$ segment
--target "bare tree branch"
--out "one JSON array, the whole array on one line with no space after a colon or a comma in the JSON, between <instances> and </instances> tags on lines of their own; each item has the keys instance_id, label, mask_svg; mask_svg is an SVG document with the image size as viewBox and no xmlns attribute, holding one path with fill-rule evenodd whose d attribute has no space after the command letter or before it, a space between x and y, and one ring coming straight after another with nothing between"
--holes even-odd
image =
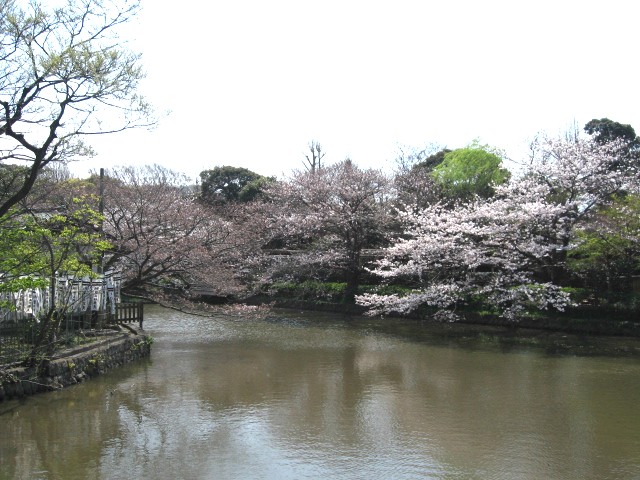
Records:
<instances>
[{"instance_id":1,"label":"bare tree branch","mask_svg":"<svg viewBox=\"0 0 640 480\"><path fill-rule=\"evenodd\" d=\"M150 106L137 92L140 80L144 77L140 64L140 56L119 47L118 27L132 19L139 10L138 0L69 0L64 8L50 9L36 0L23 7L13 0L0 0L0 131L0 162L18 162L28 167L21 185L11 196L5 196L0 204L0 216L5 214L28 194L43 168L53 162L63 163L92 155L93 151L81 140L86 136L109 133L153 125Z\"/></svg>"}]
</instances>

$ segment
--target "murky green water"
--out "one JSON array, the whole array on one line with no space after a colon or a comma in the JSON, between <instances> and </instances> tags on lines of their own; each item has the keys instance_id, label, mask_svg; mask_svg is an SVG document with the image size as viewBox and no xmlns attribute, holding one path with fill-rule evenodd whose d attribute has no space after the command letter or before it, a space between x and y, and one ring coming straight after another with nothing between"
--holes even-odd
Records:
<instances>
[{"instance_id":1,"label":"murky green water","mask_svg":"<svg viewBox=\"0 0 640 480\"><path fill-rule=\"evenodd\" d=\"M556 335L524 340L511 334L496 336L489 330L454 326L427 327L413 322L378 321L317 314L281 314L266 321L199 318L155 307L147 307L145 327L155 339L151 358L66 390L0 404L0 479L573 479L640 479L640 347L637 341L605 340L596 341Z\"/></svg>"}]
</instances>

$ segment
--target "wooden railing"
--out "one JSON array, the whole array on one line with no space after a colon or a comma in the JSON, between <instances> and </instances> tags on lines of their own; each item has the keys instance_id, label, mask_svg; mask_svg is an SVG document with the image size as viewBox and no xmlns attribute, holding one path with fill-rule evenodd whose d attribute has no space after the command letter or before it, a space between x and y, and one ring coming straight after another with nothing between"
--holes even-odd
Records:
<instances>
[{"instance_id":1,"label":"wooden railing","mask_svg":"<svg viewBox=\"0 0 640 480\"><path fill-rule=\"evenodd\" d=\"M59 339L65 338L77 331L93 329L101 329L110 324L126 324L137 322L142 330L144 315L144 304L140 302L116 303L115 314L108 312L89 312L83 315L67 315L62 326L62 333ZM34 323L23 319L0 322L0 365L6 365L23 360L32 350L36 334ZM130 329L133 327L125 327Z\"/></svg>"},{"instance_id":2,"label":"wooden railing","mask_svg":"<svg viewBox=\"0 0 640 480\"><path fill-rule=\"evenodd\" d=\"M144 317L144 304L141 302L133 302L129 303L120 303L116 305L116 315L111 319L112 323L120 324L127 323L138 322L141 329L142 329Z\"/></svg>"}]
</instances>

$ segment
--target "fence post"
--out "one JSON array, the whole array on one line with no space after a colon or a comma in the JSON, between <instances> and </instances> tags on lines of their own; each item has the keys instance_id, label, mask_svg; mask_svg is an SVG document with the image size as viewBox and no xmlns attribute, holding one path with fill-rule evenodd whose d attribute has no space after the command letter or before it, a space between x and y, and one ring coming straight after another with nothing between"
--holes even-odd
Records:
<instances>
[{"instance_id":1,"label":"fence post","mask_svg":"<svg viewBox=\"0 0 640 480\"><path fill-rule=\"evenodd\" d=\"M140 330L143 330L143 322L144 308L144 304L143 302L139 302L137 303L138 307L138 312L139 324Z\"/></svg>"}]
</instances>

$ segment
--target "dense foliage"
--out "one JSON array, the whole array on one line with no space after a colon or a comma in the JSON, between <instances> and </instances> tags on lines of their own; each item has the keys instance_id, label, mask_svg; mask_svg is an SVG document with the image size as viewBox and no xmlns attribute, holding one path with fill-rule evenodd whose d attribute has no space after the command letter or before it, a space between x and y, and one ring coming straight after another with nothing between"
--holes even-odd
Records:
<instances>
[{"instance_id":1,"label":"dense foliage","mask_svg":"<svg viewBox=\"0 0 640 480\"><path fill-rule=\"evenodd\" d=\"M271 207L269 211L275 240L287 249L287 255L270 256L272 276L277 277L290 275L294 272L301 273L301 268L316 274L324 270L326 277L339 272L346 282L344 301L352 302L360 283L363 270L363 249L377 247L382 242L389 219L389 210L387 205L388 181L379 171L361 169L348 159L337 164L303 172L294 172L288 179L273 186L267 193Z\"/></svg>"},{"instance_id":2,"label":"dense foliage","mask_svg":"<svg viewBox=\"0 0 640 480\"><path fill-rule=\"evenodd\" d=\"M226 295L237 292L239 288L234 271L241 259L250 256L249 250L254 249L255 237L251 230L252 223L234 221L229 215L221 215L221 211L198 201L195 193L186 186L186 178L182 175L155 165L141 168L123 167L108 170L104 183L104 232L113 247L107 254L105 262L106 268L116 268L123 271L126 289L144 292L154 291L163 287L187 292L194 286L205 289L213 295Z\"/></svg>"},{"instance_id":3,"label":"dense foliage","mask_svg":"<svg viewBox=\"0 0 640 480\"><path fill-rule=\"evenodd\" d=\"M71 291L65 288L67 280L95 277L95 271L92 267L99 264L101 255L109 246L100 233L99 228L102 218L94 208L97 202L94 196L75 196L76 186L65 183L47 186L43 197L32 196L39 201L32 204L21 203L21 210L13 209L0 219L0 293L18 292L22 290L38 289L44 293L50 301L47 308L40 310L33 306L33 349L28 361L35 363L37 358L52 352L57 344L55 340L68 311L72 308ZM0 305L5 310L12 308L13 304Z\"/></svg>"},{"instance_id":4,"label":"dense foliage","mask_svg":"<svg viewBox=\"0 0 640 480\"><path fill-rule=\"evenodd\" d=\"M636 155L627 134L604 141L601 132L588 138L538 139L532 146L532 155L516 173L506 171L499 151L474 143L460 150L424 149L404 153L393 179L374 169L362 169L349 159L333 164L320 163L276 181L237 167L217 167L203 172L201 186L189 185L184 176L155 165L138 168L117 166L87 180L70 179L63 171L47 170L23 202L2 217L3 289L18 289L59 272L86 276L97 269L123 271L124 291L176 303L200 298L237 301L257 294L357 304L374 314L405 313L423 310L449 320L468 310L480 311L514 320L538 311L565 311L577 304L606 305L610 298L626 291L633 300L632 279L640 275L639 185ZM0 181L10 193L23 168L5 166L0 172Z\"/></svg>"},{"instance_id":5,"label":"dense foliage","mask_svg":"<svg viewBox=\"0 0 640 480\"><path fill-rule=\"evenodd\" d=\"M244 202L253 200L257 197L268 181L268 179L245 168L241 168L229 166L222 166L200 172L201 186L201 198L207 203L214 205L218 205L232 202Z\"/></svg>"},{"instance_id":6,"label":"dense foliage","mask_svg":"<svg viewBox=\"0 0 640 480\"><path fill-rule=\"evenodd\" d=\"M592 222L596 211L613 203L616 195L639 190L637 171L631 161L623 162L625 142L600 143L592 140L566 141L545 140L537 146L536 156L518 178L495 188L495 195L489 198L476 197L474 201L458 204L453 209L438 203L419 210L409 209L400 213L405 226L403 233L385 252L384 258L377 262L375 273L388 281L404 280L414 286L414 291L406 295L367 294L359 297L357 302L371 308L374 313L409 312L424 304L434 307L449 318L458 307L480 302L483 306L514 320L531 308L563 310L572 303L567 293L560 288L567 284L567 253L579 247L582 241L576 230Z\"/></svg>"},{"instance_id":7,"label":"dense foliage","mask_svg":"<svg viewBox=\"0 0 640 480\"><path fill-rule=\"evenodd\" d=\"M510 175L508 170L502 166L502 158L489 147L480 145L476 142L466 147L445 153L443 160L433 168L432 175L444 195L454 201L469 200L477 196L487 198L493 195L495 187L507 181Z\"/></svg>"}]
</instances>

